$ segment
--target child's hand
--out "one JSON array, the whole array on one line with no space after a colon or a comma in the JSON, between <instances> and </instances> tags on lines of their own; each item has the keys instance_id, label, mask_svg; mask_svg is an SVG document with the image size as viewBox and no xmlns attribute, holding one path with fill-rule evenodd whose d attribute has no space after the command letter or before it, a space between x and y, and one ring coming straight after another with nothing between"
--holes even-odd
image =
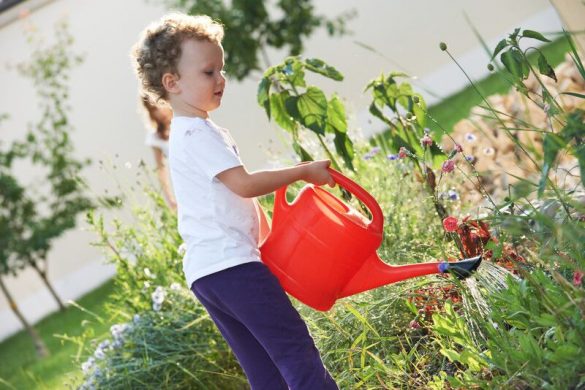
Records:
<instances>
[{"instance_id":1,"label":"child's hand","mask_svg":"<svg viewBox=\"0 0 585 390\"><path fill-rule=\"evenodd\" d=\"M305 168L304 180L315 185L322 185L327 184L331 187L335 187L335 182L327 169L330 165L330 160L317 160L319 161L306 162L302 163L304 170Z\"/></svg>"}]
</instances>

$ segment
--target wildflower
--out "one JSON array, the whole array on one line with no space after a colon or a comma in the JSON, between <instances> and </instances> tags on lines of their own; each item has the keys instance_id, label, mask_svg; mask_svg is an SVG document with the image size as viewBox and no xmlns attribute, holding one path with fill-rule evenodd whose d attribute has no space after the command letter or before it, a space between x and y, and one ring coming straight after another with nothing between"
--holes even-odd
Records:
<instances>
[{"instance_id":1,"label":"wildflower","mask_svg":"<svg viewBox=\"0 0 585 390\"><path fill-rule=\"evenodd\" d=\"M455 146L456 153L457 152L462 153L463 151L463 149L461 145L456 143Z\"/></svg>"},{"instance_id":2,"label":"wildflower","mask_svg":"<svg viewBox=\"0 0 585 390\"><path fill-rule=\"evenodd\" d=\"M165 299L165 293L164 289L160 286L159 285L151 295L153 304L157 304L162 305Z\"/></svg>"},{"instance_id":3,"label":"wildflower","mask_svg":"<svg viewBox=\"0 0 585 390\"><path fill-rule=\"evenodd\" d=\"M418 329L420 328L420 324L415 320L413 320L409 323L409 327L413 329Z\"/></svg>"},{"instance_id":4,"label":"wildflower","mask_svg":"<svg viewBox=\"0 0 585 390\"><path fill-rule=\"evenodd\" d=\"M375 147L373 147L370 151L366 153L363 157L364 160L369 160L371 159L377 154L381 151L381 148L377 146Z\"/></svg>"},{"instance_id":5,"label":"wildflower","mask_svg":"<svg viewBox=\"0 0 585 390\"><path fill-rule=\"evenodd\" d=\"M184 255L186 251L186 244L184 243L182 243L178 248L177 250L180 255Z\"/></svg>"},{"instance_id":6,"label":"wildflower","mask_svg":"<svg viewBox=\"0 0 585 390\"><path fill-rule=\"evenodd\" d=\"M470 155L468 156L465 157L465 158L469 163L473 163L475 161L475 157Z\"/></svg>"},{"instance_id":7,"label":"wildflower","mask_svg":"<svg viewBox=\"0 0 585 390\"><path fill-rule=\"evenodd\" d=\"M111 326L110 330L112 335L114 339L115 340L123 338L123 334L131 327L127 324L125 323L123 324L115 324Z\"/></svg>"},{"instance_id":8,"label":"wildflower","mask_svg":"<svg viewBox=\"0 0 585 390\"><path fill-rule=\"evenodd\" d=\"M89 357L87 361L82 364L81 367L82 371L86 374L90 372L94 366L95 362L95 360L93 357Z\"/></svg>"},{"instance_id":9,"label":"wildflower","mask_svg":"<svg viewBox=\"0 0 585 390\"><path fill-rule=\"evenodd\" d=\"M154 302L152 306L152 309L157 312L159 312L161 310L162 306L162 304L157 302Z\"/></svg>"},{"instance_id":10,"label":"wildflower","mask_svg":"<svg viewBox=\"0 0 585 390\"><path fill-rule=\"evenodd\" d=\"M458 220L457 218L452 216L447 216L443 221L443 225L444 229L448 232L453 232L457 230L458 224Z\"/></svg>"},{"instance_id":11,"label":"wildflower","mask_svg":"<svg viewBox=\"0 0 585 390\"><path fill-rule=\"evenodd\" d=\"M441 168L442 172L444 173L448 173L452 172L455 168L455 161L451 159L449 159L444 162Z\"/></svg>"},{"instance_id":12,"label":"wildflower","mask_svg":"<svg viewBox=\"0 0 585 390\"><path fill-rule=\"evenodd\" d=\"M389 154L388 156L387 154L387 159L391 161L397 160L399 158L398 154Z\"/></svg>"},{"instance_id":13,"label":"wildflower","mask_svg":"<svg viewBox=\"0 0 585 390\"><path fill-rule=\"evenodd\" d=\"M98 347L94 353L94 355L97 359L101 359L100 360L105 358L105 351L101 348Z\"/></svg>"},{"instance_id":14,"label":"wildflower","mask_svg":"<svg viewBox=\"0 0 585 390\"><path fill-rule=\"evenodd\" d=\"M145 280L143 290L146 290L150 288L150 282L146 281Z\"/></svg>"},{"instance_id":15,"label":"wildflower","mask_svg":"<svg viewBox=\"0 0 585 390\"><path fill-rule=\"evenodd\" d=\"M483 149L483 153L487 156L493 155L495 152L494 148L491 147L487 147Z\"/></svg>"},{"instance_id":16,"label":"wildflower","mask_svg":"<svg viewBox=\"0 0 585 390\"><path fill-rule=\"evenodd\" d=\"M454 190L449 190L447 194L449 200L455 201L459 199L458 193Z\"/></svg>"},{"instance_id":17,"label":"wildflower","mask_svg":"<svg viewBox=\"0 0 585 390\"><path fill-rule=\"evenodd\" d=\"M180 291L181 289L181 285L179 283L175 282L170 285L170 289L174 291Z\"/></svg>"},{"instance_id":18,"label":"wildflower","mask_svg":"<svg viewBox=\"0 0 585 390\"><path fill-rule=\"evenodd\" d=\"M427 134L426 134L421 138L420 142L422 147L431 146L433 143L433 141L431 137Z\"/></svg>"},{"instance_id":19,"label":"wildflower","mask_svg":"<svg viewBox=\"0 0 585 390\"><path fill-rule=\"evenodd\" d=\"M582 279L584 275L585 274L581 271L575 271L573 277L573 284L576 286L580 286L582 283Z\"/></svg>"},{"instance_id":20,"label":"wildflower","mask_svg":"<svg viewBox=\"0 0 585 390\"><path fill-rule=\"evenodd\" d=\"M144 272L147 277L153 279L157 276L151 272L149 268L144 268Z\"/></svg>"},{"instance_id":21,"label":"wildflower","mask_svg":"<svg viewBox=\"0 0 585 390\"><path fill-rule=\"evenodd\" d=\"M476 141L477 137L472 133L466 133L464 139L465 137L465 141L472 143Z\"/></svg>"},{"instance_id":22,"label":"wildflower","mask_svg":"<svg viewBox=\"0 0 585 390\"><path fill-rule=\"evenodd\" d=\"M405 147L401 147L399 150L398 157L402 159L403 158L407 157L407 151Z\"/></svg>"}]
</instances>

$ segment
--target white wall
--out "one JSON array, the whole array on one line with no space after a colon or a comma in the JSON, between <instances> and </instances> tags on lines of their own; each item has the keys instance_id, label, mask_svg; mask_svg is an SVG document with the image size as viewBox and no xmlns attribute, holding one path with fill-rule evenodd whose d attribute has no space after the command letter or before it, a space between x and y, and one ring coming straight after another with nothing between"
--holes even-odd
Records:
<instances>
[{"instance_id":1,"label":"white wall","mask_svg":"<svg viewBox=\"0 0 585 390\"><path fill-rule=\"evenodd\" d=\"M53 23L66 16L76 40L74 49L85 54L85 62L73 72L71 91L72 112L70 118L76 130L72 138L79 156L115 161L119 167L117 177L123 183L135 182L135 168L126 169L123 164L128 161L135 165L143 157L152 165L151 153L143 144L144 128L137 110L137 85L129 60L129 51L145 24L163 15L164 9L153 5L154 0L97 1L85 0L30 0L0 16L0 113L10 113L11 119L0 126L0 141L9 141L23 134L28 123L38 118L34 91L30 83L5 66L26 60L30 52L23 35L24 22L13 17L23 8L40 5L29 18L46 39L50 39ZM324 32L316 34L307 45L305 56L321 58L338 68L346 77L343 83L318 81L319 86L338 93L346 99L353 126L364 127L365 134L373 130L366 115L369 98L361 93L365 84L381 72L401 70L418 77L417 85L428 89L440 96L445 96L467 85L464 77L437 46L442 40L475 78L485 75L486 58L464 17L465 12L485 39L492 45L516 27L530 28L546 32L560 30L560 22L547 0L486 1L476 0L431 1L389 0L352 1L348 0L315 0L318 11L331 16L353 7L358 11L358 17L349 23L354 34L340 39L329 39ZM269 123L256 103L256 86L259 74L241 83L231 82L224 97L223 107L213 115L215 121L232 130L249 168L256 169L267 165L266 147L271 141L282 152L275 126ZM74 299L111 276L114 269L101 263L101 253L88 245L96 236L80 221L79 227L58 240L49 258L49 276L64 299ZM36 276L26 270L16 279L8 278L7 283L28 319L35 321L56 308ZM112 175L98 169L96 164L86 172L93 191L98 194L115 187ZM20 326L0 296L0 339L16 331ZM282 59L284 53L269 52L274 65ZM354 42L360 42L374 48L379 54L366 50Z\"/></svg>"}]
</instances>

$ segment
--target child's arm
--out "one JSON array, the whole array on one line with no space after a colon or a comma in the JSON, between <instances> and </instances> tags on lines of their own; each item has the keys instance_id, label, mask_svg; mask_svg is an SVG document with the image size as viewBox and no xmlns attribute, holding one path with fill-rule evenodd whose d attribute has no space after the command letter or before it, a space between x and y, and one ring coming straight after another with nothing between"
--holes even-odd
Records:
<instances>
[{"instance_id":1,"label":"child's arm","mask_svg":"<svg viewBox=\"0 0 585 390\"><path fill-rule=\"evenodd\" d=\"M288 185L299 180L303 180L318 185L328 184L333 187L335 183L333 179L327 170L330 164L330 160L321 160L281 169L260 171L248 173L244 167L240 166L226 170L218 174L217 178L232 191L242 197L249 198L265 195L270 193L281 187Z\"/></svg>"}]
</instances>

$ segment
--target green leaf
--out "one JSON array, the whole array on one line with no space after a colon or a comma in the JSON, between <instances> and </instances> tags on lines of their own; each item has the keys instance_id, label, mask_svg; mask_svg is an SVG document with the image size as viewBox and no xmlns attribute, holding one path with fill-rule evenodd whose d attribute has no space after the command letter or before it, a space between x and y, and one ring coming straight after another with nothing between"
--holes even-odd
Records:
<instances>
[{"instance_id":1,"label":"green leaf","mask_svg":"<svg viewBox=\"0 0 585 390\"><path fill-rule=\"evenodd\" d=\"M290 84L295 87L306 87L305 76L302 63L298 59L294 58L289 58L286 65L283 69L283 72L286 76L286 81Z\"/></svg>"},{"instance_id":2,"label":"green leaf","mask_svg":"<svg viewBox=\"0 0 585 390\"><path fill-rule=\"evenodd\" d=\"M300 116L301 122L305 127L319 134L323 135L325 132L325 126L327 118L327 110L328 106L325 94L319 89L315 87L308 87L306 92L300 95L297 102L297 105Z\"/></svg>"},{"instance_id":3,"label":"green leaf","mask_svg":"<svg viewBox=\"0 0 585 390\"><path fill-rule=\"evenodd\" d=\"M341 132L336 130L335 133L334 143L336 148L337 153L343 158L345 164L350 170L355 171L355 169L353 165L354 151L352 142L345 132Z\"/></svg>"},{"instance_id":4,"label":"green leaf","mask_svg":"<svg viewBox=\"0 0 585 390\"><path fill-rule=\"evenodd\" d=\"M580 171L580 175L582 184L585 186L585 144L582 144L575 147L573 153L577 158L579 163Z\"/></svg>"},{"instance_id":5,"label":"green leaf","mask_svg":"<svg viewBox=\"0 0 585 390\"><path fill-rule=\"evenodd\" d=\"M508 44L506 39L502 39L497 45L492 55L491 60L493 60Z\"/></svg>"},{"instance_id":6,"label":"green leaf","mask_svg":"<svg viewBox=\"0 0 585 390\"><path fill-rule=\"evenodd\" d=\"M310 58L305 60L305 67L309 70L313 72L317 73L334 80L339 81L343 80L344 76L335 68L327 64L322 60L314 58Z\"/></svg>"},{"instance_id":7,"label":"green leaf","mask_svg":"<svg viewBox=\"0 0 585 390\"><path fill-rule=\"evenodd\" d=\"M513 75L521 79L525 79L528 75L529 69L527 64L525 64L525 61L518 49L514 48L511 48L500 56L501 61L509 72Z\"/></svg>"},{"instance_id":8,"label":"green leaf","mask_svg":"<svg viewBox=\"0 0 585 390\"><path fill-rule=\"evenodd\" d=\"M550 40L544 37L541 33L531 30L524 30L522 34L522 37L532 38L535 39L545 42L551 42Z\"/></svg>"},{"instance_id":9,"label":"green leaf","mask_svg":"<svg viewBox=\"0 0 585 390\"><path fill-rule=\"evenodd\" d=\"M270 109L269 92L271 85L269 78L263 78L260 82L258 87L257 98L258 104L265 109L269 121L271 116Z\"/></svg>"},{"instance_id":10,"label":"green leaf","mask_svg":"<svg viewBox=\"0 0 585 390\"><path fill-rule=\"evenodd\" d=\"M540 74L544 75L555 80L556 81L558 81L555 73L554 70L548 62L544 55L540 52L538 54L538 66Z\"/></svg>"},{"instance_id":11,"label":"green leaf","mask_svg":"<svg viewBox=\"0 0 585 390\"><path fill-rule=\"evenodd\" d=\"M313 157L297 142L295 140L293 143L293 148L297 154L301 159L301 161L305 162L306 161L314 161Z\"/></svg>"},{"instance_id":12,"label":"green leaf","mask_svg":"<svg viewBox=\"0 0 585 390\"><path fill-rule=\"evenodd\" d=\"M548 176L549 171L553 164L559 151L566 146L566 141L558 135L553 133L546 133L543 141L544 161L542 169L541 177L538 188L538 192L539 198L543 194Z\"/></svg>"},{"instance_id":13,"label":"green leaf","mask_svg":"<svg viewBox=\"0 0 585 390\"><path fill-rule=\"evenodd\" d=\"M289 98L289 93L286 91L279 93L274 93L269 96L270 106L272 117L277 124L284 129L288 131L293 131L295 125L294 121L287 111L285 104L285 100Z\"/></svg>"},{"instance_id":14,"label":"green leaf","mask_svg":"<svg viewBox=\"0 0 585 390\"><path fill-rule=\"evenodd\" d=\"M419 101L418 103L414 103L413 106L413 110L412 108L413 113L416 117L417 122L421 128L424 128L426 124L426 103L421 95L417 94L412 95L418 97Z\"/></svg>"},{"instance_id":15,"label":"green leaf","mask_svg":"<svg viewBox=\"0 0 585 390\"><path fill-rule=\"evenodd\" d=\"M560 94L563 94L573 96L580 98L585 99L585 95L583 94L578 93L574 92L563 92Z\"/></svg>"},{"instance_id":16,"label":"green leaf","mask_svg":"<svg viewBox=\"0 0 585 390\"><path fill-rule=\"evenodd\" d=\"M327 116L326 131L333 133L334 131L338 131L344 133L347 131L347 126L345 108L341 100L338 96L334 94L328 104L327 109Z\"/></svg>"}]
</instances>

